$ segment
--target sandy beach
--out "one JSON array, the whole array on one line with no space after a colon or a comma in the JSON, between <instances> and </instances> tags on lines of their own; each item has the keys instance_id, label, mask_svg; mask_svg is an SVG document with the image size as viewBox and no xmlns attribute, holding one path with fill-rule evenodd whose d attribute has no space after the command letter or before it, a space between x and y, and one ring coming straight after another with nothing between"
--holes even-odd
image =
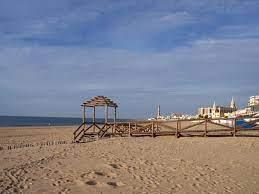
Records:
<instances>
[{"instance_id":1,"label":"sandy beach","mask_svg":"<svg viewBox=\"0 0 259 194\"><path fill-rule=\"evenodd\" d=\"M138 138L128 137L123 138L119 137L105 139L88 143L72 144L72 134L76 127L11 127L7 128L0 128L0 147L4 150L0 150L0 193L259 193L259 139L255 137L187 137L178 139L174 137L142 137ZM16 145L16 149L7 150L7 147ZM62 144L58 142L66 142Z\"/></svg>"}]
</instances>

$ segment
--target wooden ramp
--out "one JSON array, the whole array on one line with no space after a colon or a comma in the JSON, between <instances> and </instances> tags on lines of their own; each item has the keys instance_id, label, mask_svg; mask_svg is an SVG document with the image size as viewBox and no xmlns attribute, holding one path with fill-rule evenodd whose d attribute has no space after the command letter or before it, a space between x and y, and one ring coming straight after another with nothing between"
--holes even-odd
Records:
<instances>
[{"instance_id":1,"label":"wooden ramp","mask_svg":"<svg viewBox=\"0 0 259 194\"><path fill-rule=\"evenodd\" d=\"M82 123L77 129L74 133L74 142L88 142L107 137L115 136L126 137L124 136L134 137L151 136L149 137L164 136L187 137L200 136L204 137L213 136L250 136L259 137L259 126L255 124L259 122L259 118L256 118L251 121L246 123L246 127L243 125L237 125L236 119L203 119L183 120L161 121L157 120L149 121L140 121L122 122L118 122L99 124L92 124ZM248 124L251 127L247 127Z\"/></svg>"}]
</instances>

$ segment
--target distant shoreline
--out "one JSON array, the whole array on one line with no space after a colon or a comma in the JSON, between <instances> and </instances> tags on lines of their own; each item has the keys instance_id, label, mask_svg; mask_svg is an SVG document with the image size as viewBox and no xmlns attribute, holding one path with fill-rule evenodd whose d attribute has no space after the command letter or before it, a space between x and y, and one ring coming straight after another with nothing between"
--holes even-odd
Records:
<instances>
[{"instance_id":1,"label":"distant shoreline","mask_svg":"<svg viewBox=\"0 0 259 194\"><path fill-rule=\"evenodd\" d=\"M36 127L40 126L44 127L53 126L76 126L81 124L82 122L82 118L78 118L60 117L48 117L22 116L0 116L0 127ZM97 118L96 121L97 124L105 122L103 121L105 120L101 118ZM131 119L117 119L117 121L128 121ZM92 123L92 119L91 118L87 118L87 122ZM113 119L109 119L109 121L113 122Z\"/></svg>"},{"instance_id":2,"label":"distant shoreline","mask_svg":"<svg viewBox=\"0 0 259 194\"><path fill-rule=\"evenodd\" d=\"M52 129L58 128L62 129L67 128L76 128L79 126L77 125L58 125L56 126L0 126L0 130L11 129L11 130L14 129L14 130L19 129L23 130L24 129L49 129L54 128Z\"/></svg>"}]
</instances>

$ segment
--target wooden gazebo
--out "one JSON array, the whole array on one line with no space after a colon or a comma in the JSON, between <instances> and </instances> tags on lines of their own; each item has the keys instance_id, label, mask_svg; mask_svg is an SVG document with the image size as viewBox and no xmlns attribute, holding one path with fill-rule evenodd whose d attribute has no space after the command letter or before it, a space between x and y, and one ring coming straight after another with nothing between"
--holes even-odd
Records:
<instances>
[{"instance_id":1,"label":"wooden gazebo","mask_svg":"<svg viewBox=\"0 0 259 194\"><path fill-rule=\"evenodd\" d=\"M85 124L86 120L86 109L88 108L92 108L93 110L93 117L92 115L93 123L97 122L96 121L96 107L100 106L105 108L105 113L104 111L105 117L104 115L105 123L108 123L108 117L109 119L108 111L109 113L108 108L110 107L114 108L114 122L116 122L116 114L117 107L118 107L116 103L111 100L107 97L103 96L96 96L91 99L84 102L83 103L81 106L83 107L83 121Z\"/></svg>"},{"instance_id":2,"label":"wooden gazebo","mask_svg":"<svg viewBox=\"0 0 259 194\"><path fill-rule=\"evenodd\" d=\"M82 115L83 121L82 123L74 133L74 140L77 142L81 141L84 137L89 137L93 136L102 137L109 134L114 134L114 131L116 128L117 106L118 107L116 103L111 100L107 97L103 96L96 96L92 98L92 99L84 101L81 106L82 106L83 116ZM96 123L96 108L98 107L104 107L104 122L102 122ZM91 108L93 112L92 117L92 122L87 122L86 115L87 109L88 109ZM114 113L113 122L109 122L109 107L114 109ZM109 133L108 131L109 129L113 130Z\"/></svg>"}]
</instances>

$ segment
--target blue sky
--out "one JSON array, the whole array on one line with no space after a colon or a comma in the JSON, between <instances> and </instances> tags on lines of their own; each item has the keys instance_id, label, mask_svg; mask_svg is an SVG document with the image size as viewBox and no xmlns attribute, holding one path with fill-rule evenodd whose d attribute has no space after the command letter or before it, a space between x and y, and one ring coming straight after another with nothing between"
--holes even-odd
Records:
<instances>
[{"instance_id":1,"label":"blue sky","mask_svg":"<svg viewBox=\"0 0 259 194\"><path fill-rule=\"evenodd\" d=\"M0 115L68 116L80 116L80 105L82 101L96 95L104 95L109 97L119 104L119 116L123 118L145 118L153 116L156 107L159 103L163 114L169 114L173 112L190 113L195 113L199 106L210 106L215 99L217 104L228 105L232 96L236 98L237 104L241 107L245 107L249 96L259 94L259 0L202 0L198 1L188 0L166 0L162 1L146 0L139 1L131 0L98 0L94 1L82 0L26 0L22 1L14 0L0 0Z\"/></svg>"}]
</instances>

